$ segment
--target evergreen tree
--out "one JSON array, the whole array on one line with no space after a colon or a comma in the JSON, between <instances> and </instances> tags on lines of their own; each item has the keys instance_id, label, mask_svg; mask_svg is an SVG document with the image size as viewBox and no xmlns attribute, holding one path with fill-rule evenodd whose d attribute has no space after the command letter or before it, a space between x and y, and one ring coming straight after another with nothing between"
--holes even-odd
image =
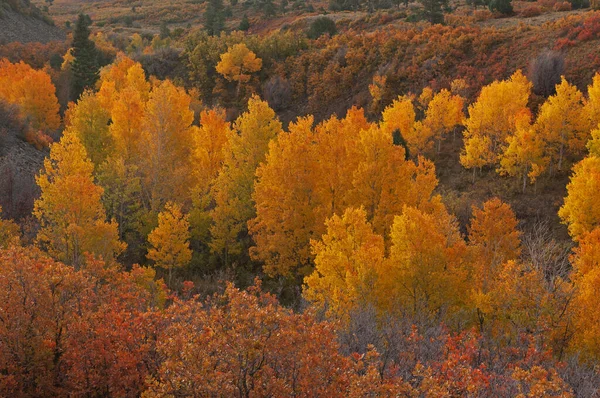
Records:
<instances>
[{"instance_id":1,"label":"evergreen tree","mask_svg":"<svg viewBox=\"0 0 600 398\"><path fill-rule=\"evenodd\" d=\"M89 27L91 20L87 15L80 14L77 21L73 35L73 54L74 58L71 66L73 73L73 98L76 99L87 88L93 87L99 76L98 54L94 42L89 39L90 31Z\"/></svg>"},{"instance_id":2,"label":"evergreen tree","mask_svg":"<svg viewBox=\"0 0 600 398\"><path fill-rule=\"evenodd\" d=\"M248 30L250 26L248 18L246 14L245 13L240 23L239 28L240 31L246 31Z\"/></svg>"},{"instance_id":3,"label":"evergreen tree","mask_svg":"<svg viewBox=\"0 0 600 398\"><path fill-rule=\"evenodd\" d=\"M394 145L403 147L405 151L405 160L407 160L410 158L410 154L408 146L406 142L399 129L397 129L392 132L393 142Z\"/></svg>"},{"instance_id":4,"label":"evergreen tree","mask_svg":"<svg viewBox=\"0 0 600 398\"><path fill-rule=\"evenodd\" d=\"M205 19L204 27L208 34L212 36L220 35L220 32L224 30L225 19L224 12L224 8L222 0L209 0L209 2L204 15Z\"/></svg>"},{"instance_id":5,"label":"evergreen tree","mask_svg":"<svg viewBox=\"0 0 600 398\"><path fill-rule=\"evenodd\" d=\"M166 39L170 37L171 36L171 32L167 25L166 21L162 21L160 27L160 38L162 39Z\"/></svg>"},{"instance_id":6,"label":"evergreen tree","mask_svg":"<svg viewBox=\"0 0 600 398\"><path fill-rule=\"evenodd\" d=\"M423 14L426 20L433 24L443 23L443 11L448 8L448 0L419 0L419 1L423 7Z\"/></svg>"}]
</instances>

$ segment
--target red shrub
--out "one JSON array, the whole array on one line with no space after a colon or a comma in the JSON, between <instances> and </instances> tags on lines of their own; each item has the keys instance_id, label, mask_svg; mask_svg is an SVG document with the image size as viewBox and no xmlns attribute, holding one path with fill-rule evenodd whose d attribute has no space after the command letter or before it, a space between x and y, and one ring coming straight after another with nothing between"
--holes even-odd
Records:
<instances>
[{"instance_id":1,"label":"red shrub","mask_svg":"<svg viewBox=\"0 0 600 398\"><path fill-rule=\"evenodd\" d=\"M533 6L529 6L521 11L520 16L526 18L533 17L541 15L542 11L541 7L540 7L536 5L531 5Z\"/></svg>"},{"instance_id":2,"label":"red shrub","mask_svg":"<svg viewBox=\"0 0 600 398\"><path fill-rule=\"evenodd\" d=\"M570 3L566 1L564 2L556 2L552 10L561 12L564 11L570 11L572 7L571 8L571 3Z\"/></svg>"}]
</instances>

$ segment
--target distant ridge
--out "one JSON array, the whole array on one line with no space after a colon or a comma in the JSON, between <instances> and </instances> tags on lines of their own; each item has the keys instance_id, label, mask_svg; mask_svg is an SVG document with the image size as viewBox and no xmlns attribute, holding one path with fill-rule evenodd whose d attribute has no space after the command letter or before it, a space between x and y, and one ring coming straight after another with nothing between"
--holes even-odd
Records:
<instances>
[{"instance_id":1,"label":"distant ridge","mask_svg":"<svg viewBox=\"0 0 600 398\"><path fill-rule=\"evenodd\" d=\"M52 21L46 16L36 7L27 0L0 0L0 45L13 42L38 42L45 43L51 41L64 40L65 36L64 32L58 28L52 25Z\"/></svg>"}]
</instances>

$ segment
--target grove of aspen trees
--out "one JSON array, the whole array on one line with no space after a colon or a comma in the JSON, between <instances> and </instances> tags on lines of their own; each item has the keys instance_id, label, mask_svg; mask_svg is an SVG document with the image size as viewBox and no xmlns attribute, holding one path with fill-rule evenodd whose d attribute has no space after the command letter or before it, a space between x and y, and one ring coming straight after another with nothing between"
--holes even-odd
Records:
<instances>
[{"instance_id":1,"label":"grove of aspen trees","mask_svg":"<svg viewBox=\"0 0 600 398\"><path fill-rule=\"evenodd\" d=\"M152 11L127 25L131 32L94 23L86 14L66 26L66 42L0 44L0 396L5 397L544 397L600 397L600 57L594 54L600 42L600 12L580 11L539 24L483 25L479 22L512 21L536 10L492 11L446 12L439 22L423 0L426 22L390 22L361 3L330 2L331 22L315 19L305 33L290 21L312 11L280 5L247 5L239 16L221 18L223 2L207 1L204 29L170 30L164 22L155 36L135 32L155 20ZM44 12L66 19L65 4L49 1ZM572 10L568 1L547 11L539 0L541 16ZM286 16L291 28L272 29L270 23ZM230 22L243 14L239 29ZM364 19L339 20L341 14ZM20 9L7 5L8 16Z\"/></svg>"}]
</instances>

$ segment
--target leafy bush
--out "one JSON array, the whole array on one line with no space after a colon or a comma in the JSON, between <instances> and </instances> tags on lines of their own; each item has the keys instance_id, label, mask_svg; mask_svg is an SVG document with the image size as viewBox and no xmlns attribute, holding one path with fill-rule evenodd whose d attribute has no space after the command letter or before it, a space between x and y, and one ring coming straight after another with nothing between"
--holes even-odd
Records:
<instances>
[{"instance_id":1,"label":"leafy bush","mask_svg":"<svg viewBox=\"0 0 600 398\"><path fill-rule=\"evenodd\" d=\"M541 15L542 11L540 7L536 5L532 5L527 7L521 11L520 16L526 18L533 17Z\"/></svg>"},{"instance_id":2,"label":"leafy bush","mask_svg":"<svg viewBox=\"0 0 600 398\"><path fill-rule=\"evenodd\" d=\"M535 58L531 64L529 74L529 78L533 84L533 91L537 94L547 97L555 93L555 86L561 82L561 77L564 73L565 66L564 57L559 53L551 51L546 51Z\"/></svg>"},{"instance_id":3,"label":"leafy bush","mask_svg":"<svg viewBox=\"0 0 600 398\"><path fill-rule=\"evenodd\" d=\"M337 29L334 21L327 17L322 16L317 18L311 23L308 31L307 36L312 39L316 39L322 35L327 33L332 37L337 31Z\"/></svg>"},{"instance_id":4,"label":"leafy bush","mask_svg":"<svg viewBox=\"0 0 600 398\"><path fill-rule=\"evenodd\" d=\"M572 8L571 3L567 2L569 1L566 1L562 2L558 2L553 6L553 10L556 11L560 12L565 11L571 11Z\"/></svg>"},{"instance_id":5,"label":"leafy bush","mask_svg":"<svg viewBox=\"0 0 600 398\"><path fill-rule=\"evenodd\" d=\"M489 10L493 12L496 11L506 15L511 14L513 13L513 9L511 0L491 0L488 4L488 6Z\"/></svg>"}]
</instances>

